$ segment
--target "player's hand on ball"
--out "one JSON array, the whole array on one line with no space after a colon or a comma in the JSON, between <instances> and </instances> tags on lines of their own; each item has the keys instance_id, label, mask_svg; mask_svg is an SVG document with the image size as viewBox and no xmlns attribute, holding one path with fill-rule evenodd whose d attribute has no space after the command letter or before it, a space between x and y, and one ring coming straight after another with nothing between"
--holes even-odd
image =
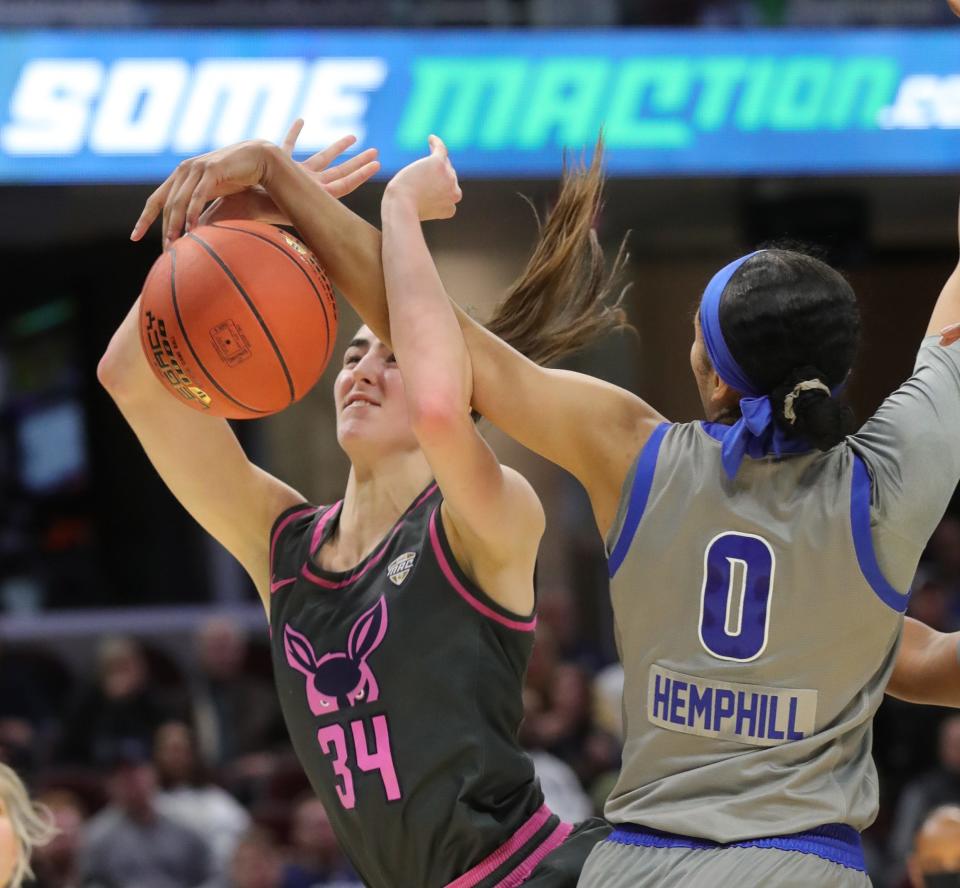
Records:
<instances>
[{"instance_id":1,"label":"player's hand on ball","mask_svg":"<svg viewBox=\"0 0 960 888\"><path fill-rule=\"evenodd\" d=\"M167 179L148 199L131 235L131 240L139 240L161 212L163 217L163 244L165 249L185 231L196 226L205 207L215 199L234 195L259 186L265 179L272 155L276 157L277 147L263 140L251 140L230 146L183 161ZM329 163L356 139L348 136L310 158L305 165L326 190L337 197L347 194L372 176L379 168L369 151L328 170ZM302 126L302 121L296 121L279 151L289 156Z\"/></svg>"},{"instance_id":2,"label":"player's hand on ball","mask_svg":"<svg viewBox=\"0 0 960 888\"><path fill-rule=\"evenodd\" d=\"M261 183L266 173L269 151L277 149L270 142L252 139L183 161L174 171L149 197L131 235L132 240L139 240L158 216L163 214L162 231L164 250L183 233L185 226L195 225L206 204L217 198L236 193Z\"/></svg>"},{"instance_id":3,"label":"player's hand on ball","mask_svg":"<svg viewBox=\"0 0 960 888\"><path fill-rule=\"evenodd\" d=\"M459 186L456 172L450 161L445 144L439 137L432 135L429 137L430 155L418 160L399 171L390 181L385 195L400 195L412 202L421 221L436 219L447 219L453 217L456 211L456 206L462 198L462 192Z\"/></svg>"}]
</instances>

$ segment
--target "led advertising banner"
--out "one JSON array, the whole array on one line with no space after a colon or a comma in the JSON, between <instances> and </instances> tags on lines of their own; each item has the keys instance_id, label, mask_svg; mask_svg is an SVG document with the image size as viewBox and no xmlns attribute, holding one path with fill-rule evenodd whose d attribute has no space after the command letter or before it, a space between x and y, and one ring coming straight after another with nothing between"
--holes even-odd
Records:
<instances>
[{"instance_id":1,"label":"led advertising banner","mask_svg":"<svg viewBox=\"0 0 960 888\"><path fill-rule=\"evenodd\" d=\"M736 32L626 31L556 32L437 31L407 32L306 31L226 32L0 32L0 182L154 182L164 177L182 158L249 137L278 140L294 117L307 119L299 148L312 152L348 132L359 136L358 147L378 146L386 175L422 154L431 131L446 139L461 175L476 177L556 176L563 147L591 146L601 125L605 128L611 174L624 176L960 172L960 29L937 31Z\"/></svg>"}]
</instances>

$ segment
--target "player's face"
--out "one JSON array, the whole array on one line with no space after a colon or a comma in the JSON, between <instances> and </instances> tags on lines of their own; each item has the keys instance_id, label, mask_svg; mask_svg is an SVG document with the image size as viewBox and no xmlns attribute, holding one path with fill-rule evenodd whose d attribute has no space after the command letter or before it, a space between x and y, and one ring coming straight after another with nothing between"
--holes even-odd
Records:
<instances>
[{"instance_id":1,"label":"player's face","mask_svg":"<svg viewBox=\"0 0 960 888\"><path fill-rule=\"evenodd\" d=\"M0 885L8 885L16 868L19 857L19 846L11 823L8 814L6 803L0 797Z\"/></svg>"},{"instance_id":2,"label":"player's face","mask_svg":"<svg viewBox=\"0 0 960 888\"><path fill-rule=\"evenodd\" d=\"M372 445L385 452L416 449L418 445L410 424L402 378L392 351L364 325L356 334L343 355L343 366L336 379L334 393L337 416L338 441L349 453L353 445Z\"/></svg>"}]
</instances>

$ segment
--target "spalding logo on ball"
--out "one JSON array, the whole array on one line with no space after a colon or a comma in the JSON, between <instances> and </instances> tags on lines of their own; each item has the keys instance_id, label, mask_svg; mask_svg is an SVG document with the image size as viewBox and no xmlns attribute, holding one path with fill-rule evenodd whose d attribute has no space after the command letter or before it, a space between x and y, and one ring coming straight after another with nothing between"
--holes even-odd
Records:
<instances>
[{"instance_id":1,"label":"spalding logo on ball","mask_svg":"<svg viewBox=\"0 0 960 888\"><path fill-rule=\"evenodd\" d=\"M329 361L337 331L336 301L330 283L312 252L290 234L263 222L225 221L189 231L155 262L145 282L141 298L140 323L141 341L153 372L173 395L193 408L222 418L249 419L276 413L300 399L315 385Z\"/></svg>"}]
</instances>

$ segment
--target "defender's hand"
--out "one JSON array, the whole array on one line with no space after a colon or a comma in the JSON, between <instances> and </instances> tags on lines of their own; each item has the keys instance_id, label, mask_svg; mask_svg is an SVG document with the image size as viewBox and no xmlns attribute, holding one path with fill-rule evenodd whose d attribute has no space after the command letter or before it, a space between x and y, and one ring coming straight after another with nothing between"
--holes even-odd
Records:
<instances>
[{"instance_id":1,"label":"defender's hand","mask_svg":"<svg viewBox=\"0 0 960 888\"><path fill-rule=\"evenodd\" d=\"M195 225L204 207L213 199L236 193L260 184L266 176L270 152L279 150L269 142L259 140L243 142L181 162L173 173L149 197L131 235L132 240L139 240L157 217L162 213L164 250L183 233L184 225Z\"/></svg>"},{"instance_id":2,"label":"defender's hand","mask_svg":"<svg viewBox=\"0 0 960 888\"><path fill-rule=\"evenodd\" d=\"M349 134L300 163L328 193L339 199L353 192L379 171L380 165L377 159L377 149L369 148L335 166L330 166L331 162L356 142L356 137ZM249 219L278 224L289 224L290 220L279 210L273 200L260 185L216 200L200 216L198 223L202 225L225 219ZM292 125L280 146L284 154L291 158L304 124L303 119L298 119Z\"/></svg>"},{"instance_id":3,"label":"defender's hand","mask_svg":"<svg viewBox=\"0 0 960 888\"><path fill-rule=\"evenodd\" d=\"M384 198L399 196L406 198L415 207L420 221L452 218L462 197L455 170L450 162L446 147L439 137L433 135L429 136L430 154L418 160L399 171L388 184Z\"/></svg>"}]
</instances>

